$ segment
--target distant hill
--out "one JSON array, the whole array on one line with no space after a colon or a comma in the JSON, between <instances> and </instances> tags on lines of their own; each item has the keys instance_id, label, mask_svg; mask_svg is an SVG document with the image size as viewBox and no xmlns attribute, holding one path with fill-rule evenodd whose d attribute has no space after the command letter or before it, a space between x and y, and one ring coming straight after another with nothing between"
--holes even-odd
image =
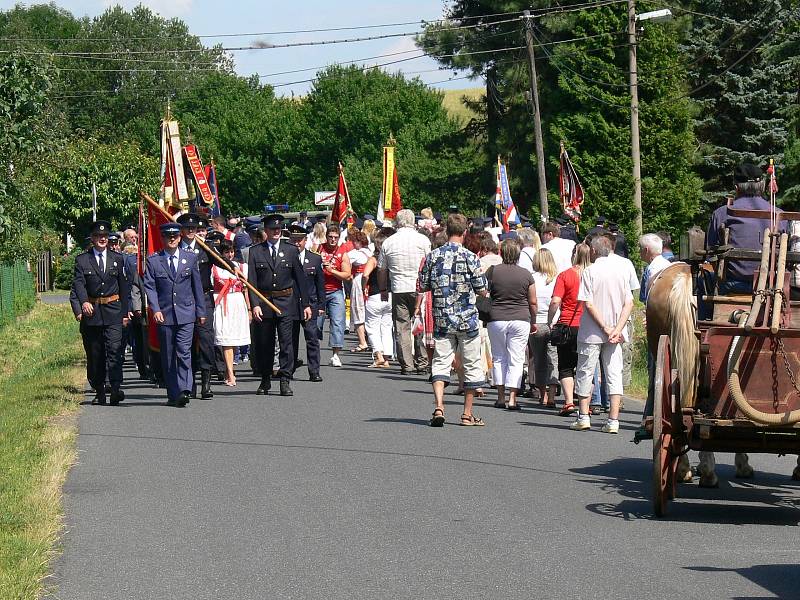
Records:
<instances>
[{"instance_id":1,"label":"distant hill","mask_svg":"<svg viewBox=\"0 0 800 600\"><path fill-rule=\"evenodd\" d=\"M482 98L485 94L485 88L478 87L472 88L453 90L441 90L444 95L442 103L444 107L451 115L464 121L465 122L477 115L469 109L461 102L462 97L466 96L471 99L477 99Z\"/></svg>"}]
</instances>

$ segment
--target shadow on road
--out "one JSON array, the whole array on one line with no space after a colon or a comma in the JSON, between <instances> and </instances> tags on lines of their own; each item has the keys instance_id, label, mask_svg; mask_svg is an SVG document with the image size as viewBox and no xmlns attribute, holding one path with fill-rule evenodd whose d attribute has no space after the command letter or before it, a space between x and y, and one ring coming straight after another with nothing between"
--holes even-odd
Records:
<instances>
[{"instance_id":1,"label":"shadow on road","mask_svg":"<svg viewBox=\"0 0 800 600\"><path fill-rule=\"evenodd\" d=\"M701 566L691 567L684 567L686 570L711 573L734 573L738 574L779 598L798 598L798 588L800 588L800 565L794 564L768 564L766 565L756 565L744 568L734 568L730 569L718 567ZM752 600L748 597L735 597L731 600Z\"/></svg>"},{"instance_id":2,"label":"shadow on road","mask_svg":"<svg viewBox=\"0 0 800 600\"><path fill-rule=\"evenodd\" d=\"M701 488L695 483L678 485L676 499L669 504L666 520L693 523L701 523L779 525L798 525L800 521L800 498L797 493L797 488L786 476L770 473L757 474L755 480L743 481L734 479L735 471L733 465L716 465L721 485L715 489ZM654 519L651 499L652 461L641 458L620 458L593 466L570 469L573 473L591 476L578 481L599 486L603 492L620 494L625 499L617 503L597 503L586 505L587 510L596 514L628 520L639 519Z\"/></svg>"}]
</instances>

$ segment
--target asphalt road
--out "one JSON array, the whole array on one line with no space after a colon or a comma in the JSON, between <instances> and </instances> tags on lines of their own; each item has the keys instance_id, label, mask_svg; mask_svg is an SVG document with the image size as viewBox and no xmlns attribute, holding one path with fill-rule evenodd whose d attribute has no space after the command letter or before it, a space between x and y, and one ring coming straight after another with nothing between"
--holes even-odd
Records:
<instances>
[{"instance_id":1,"label":"asphalt road","mask_svg":"<svg viewBox=\"0 0 800 600\"><path fill-rule=\"evenodd\" d=\"M344 369L323 368L324 384L311 384L302 368L292 398L255 396L256 380L243 376L237 389L216 385L214 400L194 400L184 410L164 406L164 393L132 379L125 384L127 399L120 407L83 406L80 417L79 458L65 485L66 530L49 585L54 599L71 600L114 599L454 598L800 598L797 525L800 520L800 487L789 479L795 459L760 455L751 457L758 478L746 482L733 479L732 455L718 455L719 490L683 485L667 519L650 517L651 444L631 444L640 405L629 401L620 436L602 434L598 417L591 432L569 432L568 420L532 404L517 413L491 408L492 394L476 408L488 425L483 429L458 427L459 397L448 395L447 424L442 430L427 427L433 401L426 378L367 368L367 355L346 355Z\"/></svg>"}]
</instances>

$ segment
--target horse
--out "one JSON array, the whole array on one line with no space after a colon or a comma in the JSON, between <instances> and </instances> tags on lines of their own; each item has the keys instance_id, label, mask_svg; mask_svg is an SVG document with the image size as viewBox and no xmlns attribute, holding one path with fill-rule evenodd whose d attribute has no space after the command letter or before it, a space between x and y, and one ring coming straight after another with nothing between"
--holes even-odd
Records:
<instances>
[{"instance_id":1,"label":"horse","mask_svg":"<svg viewBox=\"0 0 800 600\"><path fill-rule=\"evenodd\" d=\"M700 359L699 350L699 341L695 333L695 325L697 309L690 265L677 261L658 273L650 284L646 310L646 319L648 348L653 357L657 357L659 337L669 334L671 363L676 370L680 384L680 399L682 408L696 406ZM713 452L701 451L699 457L698 473L700 477L699 483L700 487L718 487L718 478L715 472L715 457ZM735 453L736 478L752 478L754 474L747 453ZM692 476L687 455L683 454L679 461L677 478L678 482L691 482ZM800 455L792 474L792 479L800 481Z\"/></svg>"}]
</instances>

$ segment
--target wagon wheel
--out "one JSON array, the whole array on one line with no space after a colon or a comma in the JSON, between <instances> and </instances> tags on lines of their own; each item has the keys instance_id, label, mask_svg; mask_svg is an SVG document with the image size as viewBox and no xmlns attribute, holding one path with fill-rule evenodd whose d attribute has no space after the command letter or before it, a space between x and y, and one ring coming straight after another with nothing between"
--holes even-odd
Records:
<instances>
[{"instance_id":1,"label":"wagon wheel","mask_svg":"<svg viewBox=\"0 0 800 600\"><path fill-rule=\"evenodd\" d=\"M675 429L674 424L674 400L673 389L674 373L671 367L669 337L663 334L659 340L655 369L653 439L653 504L655 516L666 516L668 500L675 498L676 473L678 457L673 450Z\"/></svg>"}]
</instances>

